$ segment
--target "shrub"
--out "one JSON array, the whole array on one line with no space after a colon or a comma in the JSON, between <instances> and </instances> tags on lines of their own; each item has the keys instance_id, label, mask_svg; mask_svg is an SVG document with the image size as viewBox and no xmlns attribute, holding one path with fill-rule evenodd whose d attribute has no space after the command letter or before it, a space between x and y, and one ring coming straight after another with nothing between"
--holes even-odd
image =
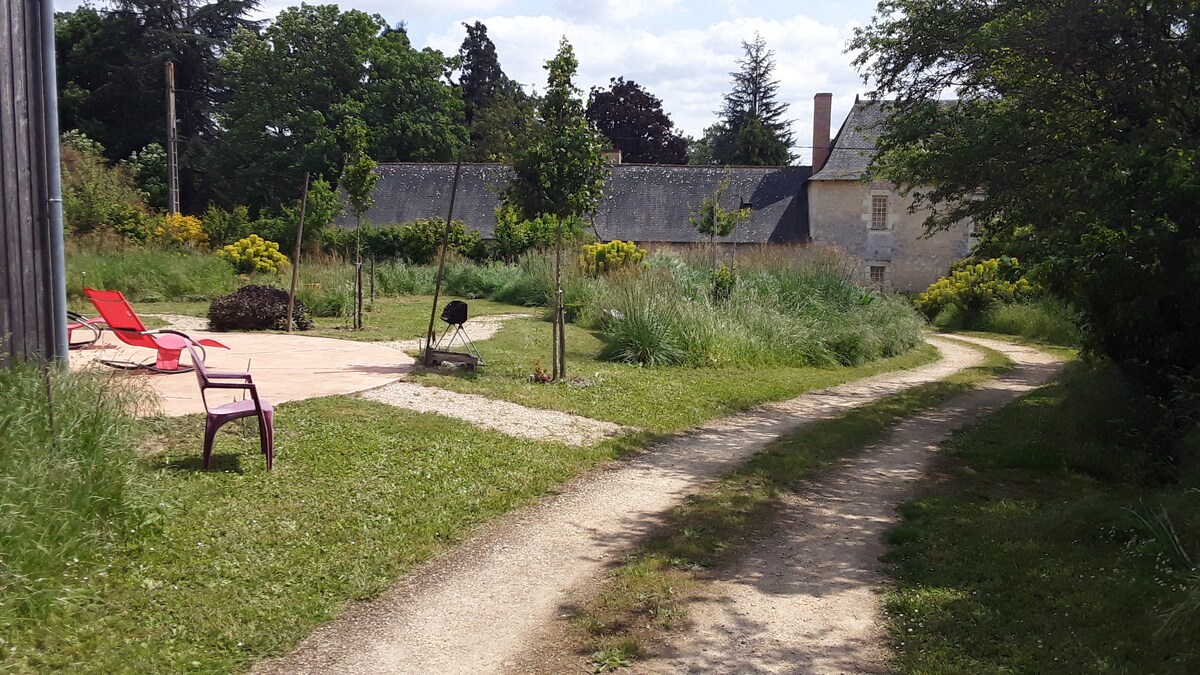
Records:
<instances>
[{"instance_id":1,"label":"shrub","mask_svg":"<svg viewBox=\"0 0 1200 675\"><path fill-rule=\"evenodd\" d=\"M244 274L256 273L279 274L289 262L288 257L279 251L279 244L264 239L258 235L252 234L247 237L224 247L216 252L218 257L230 263L236 271Z\"/></svg>"},{"instance_id":2,"label":"shrub","mask_svg":"<svg viewBox=\"0 0 1200 675\"><path fill-rule=\"evenodd\" d=\"M362 254L365 259L373 257L378 261L403 260L411 264L422 265L436 261L442 241L445 221L437 218L417 219L406 225L378 227L363 225L361 230L338 228L326 230L322 237L322 246L328 251L338 253L352 260L361 237ZM486 250L478 233L467 228L464 222L455 220L451 223L448 241L448 251L472 259L480 260L486 257Z\"/></svg>"},{"instance_id":3,"label":"shrub","mask_svg":"<svg viewBox=\"0 0 1200 675\"><path fill-rule=\"evenodd\" d=\"M948 306L953 306L966 315L977 316L995 304L1018 302L1032 298L1038 290L1025 276L1017 258L1005 256L984 260L973 264L968 261L957 263L949 276L939 279L916 298L915 305L928 318L933 319Z\"/></svg>"},{"instance_id":4,"label":"shrub","mask_svg":"<svg viewBox=\"0 0 1200 675\"><path fill-rule=\"evenodd\" d=\"M96 232L112 232L137 242L144 242L150 237L153 228L151 212L129 175L121 169L109 167L102 156L103 148L78 132L69 132L63 135L61 148L63 213L66 231L74 235L88 234Z\"/></svg>"},{"instance_id":5,"label":"shrub","mask_svg":"<svg viewBox=\"0 0 1200 675\"><path fill-rule=\"evenodd\" d=\"M580 265L585 272L594 276L641 264L647 254L646 249L639 248L633 242L624 242L620 240L615 240L605 243L595 243L585 244L579 258Z\"/></svg>"},{"instance_id":6,"label":"shrub","mask_svg":"<svg viewBox=\"0 0 1200 675\"><path fill-rule=\"evenodd\" d=\"M226 211L215 206L210 206L201 217L202 226L210 244L216 248L220 248L246 237L252 233L252 223L246 206L237 206L231 211Z\"/></svg>"},{"instance_id":7,"label":"shrub","mask_svg":"<svg viewBox=\"0 0 1200 675\"><path fill-rule=\"evenodd\" d=\"M287 330L287 315L288 293L272 286L254 285L247 285L228 295L218 298L212 302L208 314L209 322L214 330ZM312 322L304 305L298 298L294 306L293 319L295 330L306 330L312 327Z\"/></svg>"},{"instance_id":8,"label":"shrub","mask_svg":"<svg viewBox=\"0 0 1200 675\"><path fill-rule=\"evenodd\" d=\"M154 238L157 242L170 245L180 245L195 248L201 248L207 245L208 237L203 228L201 220L193 216L169 213L156 218L153 233Z\"/></svg>"},{"instance_id":9,"label":"shrub","mask_svg":"<svg viewBox=\"0 0 1200 675\"><path fill-rule=\"evenodd\" d=\"M736 282L733 268L722 263L710 272L712 287L712 296L714 300L726 300L730 297Z\"/></svg>"},{"instance_id":10,"label":"shrub","mask_svg":"<svg viewBox=\"0 0 1200 675\"><path fill-rule=\"evenodd\" d=\"M523 220L517 210L510 206L502 205L496 208L496 226L494 230L492 244L494 257L510 261L515 260L527 252L550 249L554 247L558 234L558 221L554 216L544 215L532 220ZM580 217L568 217L562 222L564 245L569 246L586 237L585 223Z\"/></svg>"}]
</instances>

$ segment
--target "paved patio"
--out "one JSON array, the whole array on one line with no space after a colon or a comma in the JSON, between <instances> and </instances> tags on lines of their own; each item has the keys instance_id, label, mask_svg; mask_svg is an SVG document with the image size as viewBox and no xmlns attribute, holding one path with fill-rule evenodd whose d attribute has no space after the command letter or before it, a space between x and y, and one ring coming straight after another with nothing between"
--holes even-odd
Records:
<instances>
[{"instance_id":1,"label":"paved patio","mask_svg":"<svg viewBox=\"0 0 1200 675\"><path fill-rule=\"evenodd\" d=\"M275 404L309 398L358 392L394 382L412 370L415 359L396 349L373 343L317 337L268 333L224 333L188 331L193 338L209 337L227 345L231 349L208 348L207 365L216 370L251 371L261 396ZM159 395L161 409L145 411L146 416L159 412L170 417L204 412L195 373L163 375L140 370L123 372L122 376L139 378L150 384ZM70 363L73 370L91 366L108 369L95 361L100 359L154 362L153 350L125 346L106 332L96 347L72 352ZM209 391L209 403L215 405L244 397L244 391Z\"/></svg>"}]
</instances>

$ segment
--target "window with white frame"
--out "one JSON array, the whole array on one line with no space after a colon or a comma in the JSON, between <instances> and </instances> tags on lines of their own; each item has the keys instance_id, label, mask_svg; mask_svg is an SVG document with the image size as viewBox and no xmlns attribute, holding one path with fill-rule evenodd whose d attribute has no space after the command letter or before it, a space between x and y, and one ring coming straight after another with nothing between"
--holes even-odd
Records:
<instances>
[{"instance_id":1,"label":"window with white frame","mask_svg":"<svg viewBox=\"0 0 1200 675\"><path fill-rule=\"evenodd\" d=\"M888 195L873 195L871 202L871 214L870 225L872 230L884 230L888 229Z\"/></svg>"},{"instance_id":2,"label":"window with white frame","mask_svg":"<svg viewBox=\"0 0 1200 675\"><path fill-rule=\"evenodd\" d=\"M872 286L880 290L884 290L886 282L886 266L880 265L871 265L869 268L869 280Z\"/></svg>"}]
</instances>

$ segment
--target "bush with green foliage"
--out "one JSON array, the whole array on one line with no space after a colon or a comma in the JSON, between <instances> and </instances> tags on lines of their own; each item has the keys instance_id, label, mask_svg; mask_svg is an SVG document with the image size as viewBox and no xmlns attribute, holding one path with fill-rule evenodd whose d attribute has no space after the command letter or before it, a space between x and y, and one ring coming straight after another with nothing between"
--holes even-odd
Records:
<instances>
[{"instance_id":1,"label":"bush with green foliage","mask_svg":"<svg viewBox=\"0 0 1200 675\"><path fill-rule=\"evenodd\" d=\"M647 250L639 247L632 242L624 242L620 240L613 240L605 243L593 243L585 244L579 258L579 262L584 272L594 276L638 265L642 263L647 254Z\"/></svg>"},{"instance_id":2,"label":"bush with green foliage","mask_svg":"<svg viewBox=\"0 0 1200 675\"><path fill-rule=\"evenodd\" d=\"M278 243L266 240L256 234L252 234L247 237L224 247L217 251L217 256L232 265L237 272L244 274L258 273L273 274L279 274L289 263L287 256L280 252Z\"/></svg>"},{"instance_id":3,"label":"bush with green foliage","mask_svg":"<svg viewBox=\"0 0 1200 675\"><path fill-rule=\"evenodd\" d=\"M994 305L1021 302L1033 298L1038 292L1038 288L1026 278L1017 257L1004 256L975 262L969 260L957 262L952 268L951 274L936 281L915 299L915 306L931 320L949 306L954 306L959 312L971 316L977 316Z\"/></svg>"},{"instance_id":4,"label":"bush with green foliage","mask_svg":"<svg viewBox=\"0 0 1200 675\"><path fill-rule=\"evenodd\" d=\"M712 270L710 274L712 286L712 296L714 300L727 300L730 296L736 283L736 278L734 268L730 265L722 263Z\"/></svg>"},{"instance_id":5,"label":"bush with green foliage","mask_svg":"<svg viewBox=\"0 0 1200 675\"><path fill-rule=\"evenodd\" d=\"M246 285L228 295L220 297L213 301L208 312L208 319L212 328L216 330L287 330L287 318L288 293L278 288L261 285ZM293 327L298 330L307 330L313 326L303 302L298 297L293 308Z\"/></svg>"},{"instance_id":6,"label":"bush with green foliage","mask_svg":"<svg viewBox=\"0 0 1200 675\"><path fill-rule=\"evenodd\" d=\"M146 242L153 232L152 213L128 174L121 169L108 166L103 156L103 147L77 131L71 131L63 135L61 147L63 211L65 230L72 235L84 235L94 233L115 233L137 242Z\"/></svg>"},{"instance_id":7,"label":"bush with green foliage","mask_svg":"<svg viewBox=\"0 0 1200 675\"><path fill-rule=\"evenodd\" d=\"M503 204L496 209L496 225L493 233L492 250L493 257L513 262L527 252L553 249L558 235L558 219L549 215L543 215L531 220L522 219L517 208ZM564 246L571 248L579 241L587 238L585 223L581 217L568 217L562 220Z\"/></svg>"},{"instance_id":8,"label":"bush with green foliage","mask_svg":"<svg viewBox=\"0 0 1200 675\"><path fill-rule=\"evenodd\" d=\"M360 231L347 228L328 229L323 236L323 247L328 251L340 254L351 260L360 241L364 258L373 258L378 261L399 260L418 265L436 262L444 232L444 220L437 218L425 218L404 225L379 227L364 225ZM468 228L464 222L456 220L451 222L448 239L448 251L471 259L480 260L486 257L486 249L479 234Z\"/></svg>"},{"instance_id":9,"label":"bush with green foliage","mask_svg":"<svg viewBox=\"0 0 1200 675\"><path fill-rule=\"evenodd\" d=\"M210 206L202 215L200 219L209 244L216 248L221 248L248 236L254 232L253 224L246 206L235 206L232 210L227 211L216 206Z\"/></svg>"},{"instance_id":10,"label":"bush with green foliage","mask_svg":"<svg viewBox=\"0 0 1200 675\"><path fill-rule=\"evenodd\" d=\"M73 372L52 368L53 424L51 420L44 373L34 366L19 365L0 372L0 493L0 636L9 635L17 625L41 621L47 614L70 605L74 585L119 553L122 540L159 522L160 508L150 489L139 480L135 464L136 438L132 412L153 403L132 381L93 371Z\"/></svg>"}]
</instances>

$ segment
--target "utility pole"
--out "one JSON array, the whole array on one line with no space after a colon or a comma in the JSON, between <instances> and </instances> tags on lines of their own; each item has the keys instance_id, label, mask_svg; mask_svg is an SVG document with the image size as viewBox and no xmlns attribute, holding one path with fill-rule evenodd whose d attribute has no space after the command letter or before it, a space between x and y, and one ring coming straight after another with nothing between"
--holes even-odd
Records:
<instances>
[{"instance_id":1,"label":"utility pole","mask_svg":"<svg viewBox=\"0 0 1200 675\"><path fill-rule=\"evenodd\" d=\"M178 141L175 98L176 93L175 86L174 63L169 61L165 63L166 75L167 99L167 152L168 174L168 212L172 214L178 214L180 210L178 164Z\"/></svg>"}]
</instances>

